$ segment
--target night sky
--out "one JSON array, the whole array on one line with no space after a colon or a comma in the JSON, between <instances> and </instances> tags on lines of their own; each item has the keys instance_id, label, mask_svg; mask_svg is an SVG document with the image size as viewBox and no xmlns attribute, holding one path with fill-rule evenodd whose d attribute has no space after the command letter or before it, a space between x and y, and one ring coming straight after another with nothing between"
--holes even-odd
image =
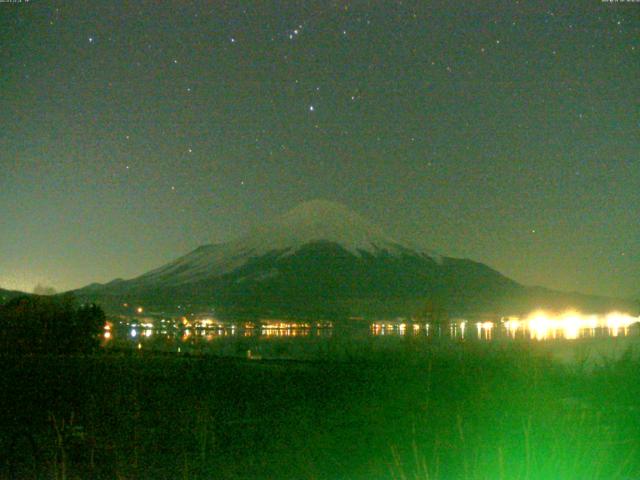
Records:
<instances>
[{"instance_id":1,"label":"night sky","mask_svg":"<svg viewBox=\"0 0 640 480\"><path fill-rule=\"evenodd\" d=\"M173 2L138 1L52 2L0 3L0 287L29 290L38 282L63 290L140 274L205 243L228 240L308 199L321 198L341 202L382 226L390 236L419 243L440 253L482 261L520 282L596 294L637 296L640 292L640 3L588 1L346 2L339 1Z\"/></svg>"}]
</instances>

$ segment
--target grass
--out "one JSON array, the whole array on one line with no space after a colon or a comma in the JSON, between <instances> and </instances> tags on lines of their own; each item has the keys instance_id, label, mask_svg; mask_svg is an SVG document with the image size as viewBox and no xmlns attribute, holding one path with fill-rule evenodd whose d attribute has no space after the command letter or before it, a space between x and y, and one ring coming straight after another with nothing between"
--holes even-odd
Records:
<instances>
[{"instance_id":1,"label":"grass","mask_svg":"<svg viewBox=\"0 0 640 480\"><path fill-rule=\"evenodd\" d=\"M621 479L640 478L640 418L637 401L640 396L640 363L628 357L587 370L563 367L521 345L494 346L470 345L425 348L410 340L393 352L356 351L348 361L296 362L264 362L132 352L128 354L106 352L88 357L1 357L1 450L6 454L0 466L1 478L75 478L294 479Z\"/></svg>"}]
</instances>

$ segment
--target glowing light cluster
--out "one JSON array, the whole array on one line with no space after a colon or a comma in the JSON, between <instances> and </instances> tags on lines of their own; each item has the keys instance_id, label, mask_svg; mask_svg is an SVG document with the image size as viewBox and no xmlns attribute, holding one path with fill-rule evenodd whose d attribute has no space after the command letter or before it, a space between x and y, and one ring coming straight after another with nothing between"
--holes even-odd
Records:
<instances>
[{"instance_id":1,"label":"glowing light cluster","mask_svg":"<svg viewBox=\"0 0 640 480\"><path fill-rule=\"evenodd\" d=\"M264 337L286 337L309 336L311 325L305 322L290 322L278 320L263 320L261 330L261 335Z\"/></svg>"},{"instance_id":2,"label":"glowing light cluster","mask_svg":"<svg viewBox=\"0 0 640 480\"><path fill-rule=\"evenodd\" d=\"M492 338L492 334L494 325L493 322L487 321L483 322L477 322L476 325L478 336L477 338L490 340Z\"/></svg>"},{"instance_id":3,"label":"glowing light cluster","mask_svg":"<svg viewBox=\"0 0 640 480\"><path fill-rule=\"evenodd\" d=\"M476 332L476 338L482 340L490 340L504 336L512 338L539 340L561 339L570 340L587 337L628 335L630 327L635 323L640 323L640 317L635 317L626 313L614 312L599 315L593 314L584 314L575 310L569 310L559 313L537 310L523 317L514 316L504 317L499 321L481 321L475 322ZM460 319L450 322L443 331L439 325L408 323L374 322L369 326L372 336L403 336L408 334L429 336L433 335L440 336L446 331L451 338L464 340L467 336L467 320Z\"/></svg>"},{"instance_id":4,"label":"glowing light cluster","mask_svg":"<svg viewBox=\"0 0 640 480\"><path fill-rule=\"evenodd\" d=\"M632 317L628 315L617 312L612 312L605 317L606 325L610 335L615 336L622 330L625 335L626 335L630 326L634 323L638 322L640 319Z\"/></svg>"},{"instance_id":5,"label":"glowing light cluster","mask_svg":"<svg viewBox=\"0 0 640 480\"><path fill-rule=\"evenodd\" d=\"M630 326L635 323L640 321L640 319L624 313L612 312L606 315L586 315L571 309L559 314L555 314L539 310L532 313L522 320L518 317L508 317L503 323L508 334L514 338L520 333L536 340L543 340L559 338L570 339L575 339L585 336L594 337L597 329L605 329L610 336L617 336L621 333L626 335Z\"/></svg>"},{"instance_id":6,"label":"glowing light cluster","mask_svg":"<svg viewBox=\"0 0 640 480\"><path fill-rule=\"evenodd\" d=\"M112 335L112 331L113 325L111 322L106 322L103 328L104 331L103 334L104 339L107 340L111 339Z\"/></svg>"}]
</instances>

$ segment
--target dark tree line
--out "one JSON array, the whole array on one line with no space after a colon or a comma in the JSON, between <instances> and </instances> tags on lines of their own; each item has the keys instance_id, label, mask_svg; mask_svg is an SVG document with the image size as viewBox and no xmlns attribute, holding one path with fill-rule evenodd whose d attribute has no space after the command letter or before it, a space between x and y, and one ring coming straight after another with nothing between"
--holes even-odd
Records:
<instances>
[{"instance_id":1,"label":"dark tree line","mask_svg":"<svg viewBox=\"0 0 640 480\"><path fill-rule=\"evenodd\" d=\"M105 322L105 314L98 305L79 305L74 296L48 297L36 295L16 297L0 307L0 351L4 353L25 354L45 354L88 353L99 347L99 337Z\"/></svg>"}]
</instances>

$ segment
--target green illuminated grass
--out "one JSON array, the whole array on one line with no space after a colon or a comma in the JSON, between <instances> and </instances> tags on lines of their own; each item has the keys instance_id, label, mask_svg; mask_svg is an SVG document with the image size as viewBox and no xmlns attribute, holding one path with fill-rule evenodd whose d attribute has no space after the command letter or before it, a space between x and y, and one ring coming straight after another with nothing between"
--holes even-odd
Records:
<instances>
[{"instance_id":1,"label":"green illuminated grass","mask_svg":"<svg viewBox=\"0 0 640 480\"><path fill-rule=\"evenodd\" d=\"M640 418L637 400L640 396L640 363L628 357L587 370L559 366L522 346L491 347L463 345L426 349L408 340L398 351L381 353L357 351L349 362L255 362L207 357L194 358L148 354L106 354L89 357L27 357L2 359L2 433L0 439L6 457L0 468L1 478L24 478L355 479L627 479L640 477Z\"/></svg>"}]
</instances>

